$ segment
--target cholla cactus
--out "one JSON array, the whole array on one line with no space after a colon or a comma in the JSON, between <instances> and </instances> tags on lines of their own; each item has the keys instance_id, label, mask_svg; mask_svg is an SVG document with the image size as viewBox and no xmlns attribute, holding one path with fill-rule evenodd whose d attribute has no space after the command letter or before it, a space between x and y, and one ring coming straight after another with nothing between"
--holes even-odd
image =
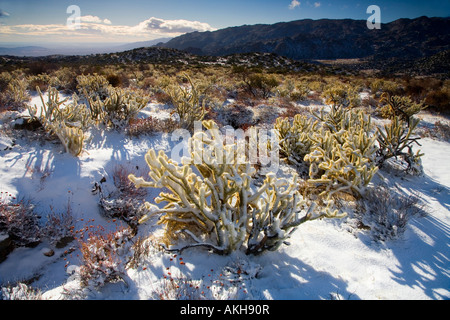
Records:
<instances>
[{"instance_id":1,"label":"cholla cactus","mask_svg":"<svg viewBox=\"0 0 450 320\"><path fill-rule=\"evenodd\" d=\"M177 113L180 119L180 125L182 129L192 130L195 121L202 121L206 115L206 111L205 106L206 102L204 98L203 100L197 86L193 82L190 77L186 75L186 77L190 84L190 88L185 88L178 86L169 86L166 90L172 101L172 103L175 108L175 113Z\"/></svg>"},{"instance_id":2,"label":"cholla cactus","mask_svg":"<svg viewBox=\"0 0 450 320\"><path fill-rule=\"evenodd\" d=\"M30 100L30 98L28 94L27 89L28 84L26 79L20 78L13 78L9 84L8 84L6 92L9 99L8 103L9 103L14 106L23 107L23 106L26 101Z\"/></svg>"},{"instance_id":3,"label":"cholla cactus","mask_svg":"<svg viewBox=\"0 0 450 320\"><path fill-rule=\"evenodd\" d=\"M322 94L322 96L325 100L326 103L332 105L333 108L340 107L355 107L361 104L360 98L358 92L358 88L340 83L332 83L326 87Z\"/></svg>"},{"instance_id":4,"label":"cholla cactus","mask_svg":"<svg viewBox=\"0 0 450 320\"><path fill-rule=\"evenodd\" d=\"M388 93L383 93L380 101L387 104L381 108L381 114L387 118L392 118L396 116L400 117L404 121L410 126L410 120L412 116L427 108L427 106L422 103L416 103L412 101L410 97L391 95Z\"/></svg>"},{"instance_id":5,"label":"cholla cactus","mask_svg":"<svg viewBox=\"0 0 450 320\"><path fill-rule=\"evenodd\" d=\"M144 95L140 95L134 91L128 89L124 89L111 87L108 91L108 97L104 103L103 108L103 113L106 124L115 127L120 127L137 115L140 110L147 106L150 99Z\"/></svg>"},{"instance_id":6,"label":"cholla cactus","mask_svg":"<svg viewBox=\"0 0 450 320\"><path fill-rule=\"evenodd\" d=\"M280 155L288 160L288 162L298 165L304 162L305 155L309 153L313 142L310 135L319 130L319 122L313 119L303 115L296 115L292 123L290 122L288 118L278 118L274 127L278 135L280 150Z\"/></svg>"},{"instance_id":7,"label":"cholla cactus","mask_svg":"<svg viewBox=\"0 0 450 320\"><path fill-rule=\"evenodd\" d=\"M379 148L377 154L377 162L380 167L389 159L400 157L408 164L407 171L418 173L422 172L421 157L420 149L415 155L412 149L414 143L421 145L416 141L420 139L419 137L413 138L412 135L420 120L411 117L409 121L409 125L405 125L405 123L400 120L399 116L395 116L388 125L384 125L384 130L378 128L378 138Z\"/></svg>"},{"instance_id":8,"label":"cholla cactus","mask_svg":"<svg viewBox=\"0 0 450 320\"><path fill-rule=\"evenodd\" d=\"M127 124L127 122L137 115L140 110L147 106L150 98L142 93L128 89L109 87L107 92L107 96L104 101L97 97L87 99L87 102L92 119L97 122L102 121L105 125L116 128L119 128Z\"/></svg>"},{"instance_id":9,"label":"cholla cactus","mask_svg":"<svg viewBox=\"0 0 450 320\"><path fill-rule=\"evenodd\" d=\"M337 211L332 212L328 209L323 212L316 211L314 205L307 207L306 202L296 189L297 177L292 180L279 179L272 173L268 174L263 184L258 189L253 182L254 168L251 164L240 161L237 156L239 146L235 143L225 145L220 137L217 125L212 121L203 121L203 125L208 129L209 135L203 132L197 133L189 140L192 147L191 158L182 160L184 164L179 164L168 158L162 150L158 155L151 149L146 156L146 161L150 169L150 182L130 174L129 179L138 187L167 188L170 192L166 193L162 192L156 200L157 204L164 202L168 203L162 209L147 202L146 207L151 213L140 221L145 222L151 214L161 214L160 223L166 224L166 233L170 236L183 234L191 237L195 242L187 247L203 246L221 254L228 254L241 248L246 242L247 254L258 254L267 250L276 250L299 225L307 221L323 217L335 218L339 216ZM203 158L198 154L202 149Z\"/></svg>"},{"instance_id":10,"label":"cholla cactus","mask_svg":"<svg viewBox=\"0 0 450 320\"><path fill-rule=\"evenodd\" d=\"M361 195L365 193L365 189L368 185L378 169L375 162L375 153L377 149L375 148L376 135L371 135L362 129L352 131L342 130L336 133L325 130L313 136L315 143L310 153L305 156L305 161L310 162L310 168L309 172L310 178L307 182L317 188L323 189L321 195L325 196L329 199L334 193L341 192L349 192L357 195Z\"/></svg>"},{"instance_id":11,"label":"cholla cactus","mask_svg":"<svg viewBox=\"0 0 450 320\"><path fill-rule=\"evenodd\" d=\"M346 191L360 195L365 193L365 189L368 185L378 169L376 165L375 158L377 148L375 144L377 138L376 134L371 133L373 129L370 116L366 116L361 112L356 112L340 108L332 108L330 112L324 115L323 109L320 115L314 114L322 121L323 129L317 132L311 136L314 142L311 152L303 158L310 163L310 179L308 183L321 188L325 188L321 195L327 195L328 198L337 192Z\"/></svg>"},{"instance_id":12,"label":"cholla cactus","mask_svg":"<svg viewBox=\"0 0 450 320\"><path fill-rule=\"evenodd\" d=\"M91 75L80 75L76 78L78 83L77 88L81 94L86 94L86 98L92 98L96 97L103 100L108 96L109 83L105 77L97 74Z\"/></svg>"},{"instance_id":13,"label":"cholla cactus","mask_svg":"<svg viewBox=\"0 0 450 320\"><path fill-rule=\"evenodd\" d=\"M84 133L81 123L78 127L73 121L74 119L81 117L82 121L86 121L81 112L82 105L79 109L78 106L68 106L66 111L62 106L67 100L60 101L58 91L50 86L48 94L48 101L45 103L42 93L38 87L36 87L42 102L42 107L39 113L36 106L27 106L31 117L36 118L43 126L46 131L55 133L63 144L67 152L68 152L75 156L80 155L83 149Z\"/></svg>"},{"instance_id":14,"label":"cholla cactus","mask_svg":"<svg viewBox=\"0 0 450 320\"><path fill-rule=\"evenodd\" d=\"M375 156L377 149L375 144L377 137L371 133L373 130L370 117L365 117L362 112L357 113L339 106L338 108L332 108L330 112L326 113L322 110L320 114L314 114L319 120L309 119L305 116L296 115L292 124L286 119L277 119L275 128L279 134L281 155L287 158L289 162L299 165L309 164L309 176L308 185L315 190L322 190L321 194L329 199L335 192L349 192L358 195L363 194L366 187L370 182L377 170Z\"/></svg>"}]
</instances>

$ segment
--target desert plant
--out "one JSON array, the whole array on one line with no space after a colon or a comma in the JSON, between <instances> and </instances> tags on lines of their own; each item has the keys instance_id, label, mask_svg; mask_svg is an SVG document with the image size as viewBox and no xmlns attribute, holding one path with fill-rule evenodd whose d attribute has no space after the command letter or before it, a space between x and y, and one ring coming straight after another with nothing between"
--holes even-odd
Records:
<instances>
[{"instance_id":1,"label":"desert plant","mask_svg":"<svg viewBox=\"0 0 450 320\"><path fill-rule=\"evenodd\" d=\"M396 116L400 117L404 121L410 126L410 120L412 116L427 108L427 107L423 102L419 103L414 102L410 97L391 95L388 93L383 93L380 102L385 104L381 109L381 115L386 118L392 118Z\"/></svg>"},{"instance_id":2,"label":"desert plant","mask_svg":"<svg viewBox=\"0 0 450 320\"><path fill-rule=\"evenodd\" d=\"M197 133L189 140L193 147L190 160L184 158L184 164L181 165L172 160L161 150L158 155L151 149L146 156L146 161L150 169L149 175L152 181L146 181L133 175L128 176L137 187L168 188L169 193L161 192L155 203L167 202L166 206L160 210L155 204L145 203L150 213L140 221L144 222L153 214L161 214L160 223L166 224L166 235L171 245L176 235L185 234L195 241L182 249L201 246L206 247L220 254L228 254L241 248L246 241L246 254L258 254L267 250L275 250L284 243L299 225L307 221L323 217L335 218L339 216L337 211L332 212L329 208L322 211L317 210L314 204L307 208L306 202L296 190L296 175L293 181L278 178L272 173L268 174L262 186L257 189L252 178L256 171L250 163L238 161L238 145L234 143L223 145L217 125L212 121L203 121L203 125L208 129L209 136L202 132Z\"/></svg>"},{"instance_id":3,"label":"desert plant","mask_svg":"<svg viewBox=\"0 0 450 320\"><path fill-rule=\"evenodd\" d=\"M2 104L2 107L7 107L15 109L24 108L26 102L30 100L30 97L27 91L28 82L25 78L20 75L16 73L12 74L5 72L3 72L0 77L0 100Z\"/></svg>"},{"instance_id":4,"label":"desert plant","mask_svg":"<svg viewBox=\"0 0 450 320\"><path fill-rule=\"evenodd\" d=\"M189 130L192 130L195 121L202 121L206 114L206 107L205 109L206 102L199 91L196 85L195 85L190 77L186 75L186 77L190 85L190 88L185 88L180 86L174 85L168 86L166 90L167 94L170 96L172 104L175 108L175 113L179 116L180 124L181 128Z\"/></svg>"},{"instance_id":5,"label":"desert plant","mask_svg":"<svg viewBox=\"0 0 450 320\"><path fill-rule=\"evenodd\" d=\"M322 97L324 98L326 103L331 105L333 108L342 107L346 108L349 107L356 107L360 105L361 101L359 95L358 88L338 82L333 82L327 85L322 93Z\"/></svg>"},{"instance_id":6,"label":"desert plant","mask_svg":"<svg viewBox=\"0 0 450 320\"><path fill-rule=\"evenodd\" d=\"M82 240L80 245L81 251L82 264L79 271L81 283L84 286L100 287L106 283L124 279L125 271L125 259L123 257L130 250L132 234L130 228L118 228L117 230L106 233L100 230L89 231L86 240Z\"/></svg>"},{"instance_id":7,"label":"desert plant","mask_svg":"<svg viewBox=\"0 0 450 320\"><path fill-rule=\"evenodd\" d=\"M66 151L74 156L79 156L83 150L84 138L84 130L70 122L73 118L82 116L81 112L77 112L84 107L78 105L67 110L63 110L63 106L67 99L60 101L59 94L55 88L50 87L48 93L48 99L45 103L43 95L38 86L37 90L40 96L42 104L39 114L37 106L28 106L28 110L31 117L39 121L47 132L56 134L59 139L65 147Z\"/></svg>"},{"instance_id":8,"label":"desert plant","mask_svg":"<svg viewBox=\"0 0 450 320\"><path fill-rule=\"evenodd\" d=\"M72 211L69 201L68 203L67 210L62 213L56 213L52 210L47 216L46 222L42 229L43 236L51 243L57 247L55 248L62 248L68 243L74 240L73 231L72 233L75 220Z\"/></svg>"},{"instance_id":9,"label":"desert plant","mask_svg":"<svg viewBox=\"0 0 450 320\"><path fill-rule=\"evenodd\" d=\"M371 132L372 128L370 117L366 117L363 113L346 109L342 107L333 108L328 112L312 113L318 120L302 115L296 115L292 123L287 119L278 118L275 127L280 140L280 155L299 167L308 165L309 177L307 183L313 191L321 190L321 195L330 199L332 195L338 192L350 192L358 196L362 194L370 182L377 170L375 159L377 149L375 144L377 136Z\"/></svg>"},{"instance_id":10,"label":"desert plant","mask_svg":"<svg viewBox=\"0 0 450 320\"><path fill-rule=\"evenodd\" d=\"M9 285L5 287L0 287L0 300L25 300L29 301L34 300L42 300L42 292L38 289L33 288L30 286L20 282L15 285Z\"/></svg>"},{"instance_id":11,"label":"desert plant","mask_svg":"<svg viewBox=\"0 0 450 320\"><path fill-rule=\"evenodd\" d=\"M314 142L310 153L306 155L304 159L310 163L309 173L310 179L306 181L315 188L322 189L321 195L329 198L334 194L338 192L349 192L358 196L362 195L378 169L375 162L375 153L377 149L375 146L376 136L359 129L354 132L345 130L335 133L328 131L323 131L313 136Z\"/></svg>"},{"instance_id":12,"label":"desert plant","mask_svg":"<svg viewBox=\"0 0 450 320\"><path fill-rule=\"evenodd\" d=\"M280 156L286 159L292 164L301 165L304 161L304 157L310 152L313 141L310 135L319 130L319 121L313 119L313 118L297 114L294 118L292 122L287 118L279 118L276 120L275 127L279 140L280 152Z\"/></svg>"},{"instance_id":13,"label":"desert plant","mask_svg":"<svg viewBox=\"0 0 450 320\"><path fill-rule=\"evenodd\" d=\"M103 76L96 74L92 74L94 75L88 74L90 75L79 75L76 79L78 84L77 88L80 94L86 95L86 98L98 98L102 100L106 99L110 85L107 79Z\"/></svg>"},{"instance_id":14,"label":"desert plant","mask_svg":"<svg viewBox=\"0 0 450 320\"><path fill-rule=\"evenodd\" d=\"M403 195L385 186L376 186L368 191L363 198L359 199L357 203L357 213L356 217L360 226L364 226L364 229L368 230L372 238L377 241L384 241L397 239L405 232L408 221L422 212L423 206L420 202L419 198L413 195Z\"/></svg>"},{"instance_id":15,"label":"desert plant","mask_svg":"<svg viewBox=\"0 0 450 320\"><path fill-rule=\"evenodd\" d=\"M40 217L33 211L34 207L29 201L17 199L7 192L1 192L0 197L0 232L6 232L16 246L31 246L40 242L41 237Z\"/></svg>"},{"instance_id":16,"label":"desert plant","mask_svg":"<svg viewBox=\"0 0 450 320\"><path fill-rule=\"evenodd\" d=\"M110 87L108 90L108 96L105 101L100 104L102 110L104 111L100 113L103 116L103 120L106 125L116 128L120 128L124 126L133 118L137 115L140 110L147 106L150 99L146 96L133 90Z\"/></svg>"},{"instance_id":17,"label":"desert plant","mask_svg":"<svg viewBox=\"0 0 450 320\"><path fill-rule=\"evenodd\" d=\"M420 150L414 154L413 149L413 144L421 145L418 143L419 137L413 137L413 133L420 120L413 118L414 117L409 118L408 125L397 116L395 116L391 119L390 123L384 126L384 130L377 128L378 132L378 137L377 139L379 146L377 153L377 163L379 167L382 167L388 159L401 157L401 158L407 165L407 171L417 173L422 172L421 155Z\"/></svg>"}]
</instances>

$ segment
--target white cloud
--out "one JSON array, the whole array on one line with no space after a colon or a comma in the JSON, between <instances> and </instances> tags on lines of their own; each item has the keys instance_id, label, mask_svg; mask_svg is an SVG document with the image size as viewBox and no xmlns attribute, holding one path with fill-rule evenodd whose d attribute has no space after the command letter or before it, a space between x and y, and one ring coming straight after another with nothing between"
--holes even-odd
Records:
<instances>
[{"instance_id":1,"label":"white cloud","mask_svg":"<svg viewBox=\"0 0 450 320\"><path fill-rule=\"evenodd\" d=\"M300 6L301 3L297 0L292 0L289 6L290 11L291 10L299 6Z\"/></svg>"},{"instance_id":2,"label":"white cloud","mask_svg":"<svg viewBox=\"0 0 450 320\"><path fill-rule=\"evenodd\" d=\"M109 24L109 25L113 23L108 19L103 19L103 20L97 16L88 15L86 16L81 16L80 18L81 22L92 23Z\"/></svg>"},{"instance_id":3,"label":"white cloud","mask_svg":"<svg viewBox=\"0 0 450 320\"><path fill-rule=\"evenodd\" d=\"M198 21L180 20L168 20L152 17L134 26L115 25L108 19L102 19L96 16L89 15L80 17L81 22L79 29L70 29L65 24L37 25L28 24L24 25L0 25L0 41L7 40L16 39L20 37L37 37L44 36L52 37L55 41L62 40L93 41L134 41L149 40L164 37L174 37L186 33L196 31L211 31L216 30L207 23L203 23Z\"/></svg>"},{"instance_id":4,"label":"white cloud","mask_svg":"<svg viewBox=\"0 0 450 320\"><path fill-rule=\"evenodd\" d=\"M209 24L196 21L180 20L167 20L151 17L151 18L140 23L136 28L142 31L149 31L167 33L185 33L197 31L210 31L214 30Z\"/></svg>"},{"instance_id":5,"label":"white cloud","mask_svg":"<svg viewBox=\"0 0 450 320\"><path fill-rule=\"evenodd\" d=\"M317 8L321 6L321 3L319 2L315 2L314 5L315 8Z\"/></svg>"}]
</instances>

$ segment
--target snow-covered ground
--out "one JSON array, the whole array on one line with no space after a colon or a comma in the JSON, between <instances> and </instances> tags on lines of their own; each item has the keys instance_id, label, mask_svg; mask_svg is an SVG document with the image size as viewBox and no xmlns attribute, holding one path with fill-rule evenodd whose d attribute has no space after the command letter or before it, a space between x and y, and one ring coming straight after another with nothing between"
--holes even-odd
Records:
<instances>
[{"instance_id":1,"label":"snow-covered ground","mask_svg":"<svg viewBox=\"0 0 450 320\"><path fill-rule=\"evenodd\" d=\"M41 290L43 299L81 298L92 299L159 299L163 293L179 291L184 297L216 299L272 299L276 300L325 299L410 299L431 300L450 299L450 143L425 138L421 140L423 156L424 175L418 176L391 175L383 172L376 178L407 194L413 193L422 200L427 214L411 217L404 233L399 239L375 242L365 231L353 227L350 217L338 220L322 220L309 222L300 226L290 241L291 245L260 256L247 256L240 252L227 256L216 255L199 248L185 251L178 255L165 253L152 247L148 256L137 267L128 269L125 281L106 285L99 290L81 291L77 277L78 249L68 254L64 252L71 247L76 248L76 242L60 250L44 242L33 248L16 248L0 266L0 287L32 279L30 286ZM104 178L111 184L113 168L119 164L131 167L147 168L143 157L149 148L170 151L172 144L169 133L130 138L118 132L93 130L85 152L78 159L67 154L59 143L48 141L31 141L25 137L15 141L0 133L0 190L18 196L28 196L36 206L35 210L43 215L51 211L64 213L69 202L77 223L76 229L85 226L87 222L113 228L120 222L114 223L100 215L98 208L98 196L92 193L93 185ZM158 105L152 104L143 111L143 115L171 116L166 110L160 110ZM152 222L139 228L139 235L161 232ZM157 195L158 190L150 190L147 196L150 200ZM56 253L49 258L44 254L49 247ZM181 289L171 287L170 278L174 279ZM4 122L13 120L4 115Z\"/></svg>"}]
</instances>

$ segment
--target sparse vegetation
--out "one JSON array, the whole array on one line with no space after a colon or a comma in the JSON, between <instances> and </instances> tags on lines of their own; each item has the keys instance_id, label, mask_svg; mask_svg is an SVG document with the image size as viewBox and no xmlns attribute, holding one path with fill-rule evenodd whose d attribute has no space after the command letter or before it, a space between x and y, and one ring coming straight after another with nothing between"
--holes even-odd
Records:
<instances>
[{"instance_id":1,"label":"sparse vegetation","mask_svg":"<svg viewBox=\"0 0 450 320\"><path fill-rule=\"evenodd\" d=\"M102 62L81 62L41 65L24 62L0 74L0 111L28 110L30 117L17 114L12 122L37 123L43 126L37 134L57 137L76 163L97 156L89 154L94 144L107 145L109 135L123 136L123 142L140 139L135 148L152 145L152 139L181 128L193 131L195 121L201 121L210 134L194 135L188 143L192 146L202 147L211 158L206 163L176 162L166 152L151 148L145 156L149 171L138 167L138 161L114 149L110 158L128 162L98 169L95 174L103 174L103 181L95 183L93 193L98 196L99 211L108 223L122 225L113 230L91 224L80 227L69 202L66 212L50 212L43 218L35 212L31 201L13 199L11 194L3 192L0 201L0 233L6 233L15 247L32 246L45 240L54 249L60 249L70 243L79 250L79 269L74 272L83 288L99 288L108 283L127 282L127 270L147 268L149 258L158 248L161 255L193 248L204 248L224 256L241 250L250 256L276 250L286 243L300 225L311 220L342 217L352 207L361 232L365 232L377 241L393 241L403 234L410 218L421 212L420 200L415 197L402 196L377 184L376 172L388 173L388 164L394 161L402 163L407 173L422 174L419 135L446 141L450 140L448 123L436 121L432 128L420 128L418 115L425 112L444 113L449 111L449 80L378 77L374 75L346 75L342 70L318 65L297 64L280 58L275 66L270 54L232 56L218 60L198 60L172 52L177 62L147 61L143 50L134 50L129 56L143 61L121 59L120 65L115 55L104 56ZM237 144L220 140L216 134L228 126L242 130L249 142L252 130L274 129L279 139L279 155L296 174L279 176L260 171L260 163L239 163L225 156L239 149ZM167 272L152 297L156 299L214 299L214 293L207 281L192 279L181 273L178 278ZM23 284L3 289L3 296L9 299L41 298L41 293ZM163 228L162 235L149 235L143 224L155 217ZM40 95L41 105L29 105L30 95ZM241 294L247 292L230 281L227 288ZM1 130L21 130L27 125L5 126ZM215 279L218 293L224 282L221 274ZM214 161L214 157L223 155L223 163ZM98 133L101 141L94 141L91 135ZM158 197L145 187L156 189ZM78 166L77 175L86 167ZM196 159L196 153L190 153L191 160ZM149 112L149 104L157 110ZM166 112L163 117L154 112ZM66 252L60 256L66 258L70 253ZM179 259L180 267L186 263Z\"/></svg>"}]
</instances>

